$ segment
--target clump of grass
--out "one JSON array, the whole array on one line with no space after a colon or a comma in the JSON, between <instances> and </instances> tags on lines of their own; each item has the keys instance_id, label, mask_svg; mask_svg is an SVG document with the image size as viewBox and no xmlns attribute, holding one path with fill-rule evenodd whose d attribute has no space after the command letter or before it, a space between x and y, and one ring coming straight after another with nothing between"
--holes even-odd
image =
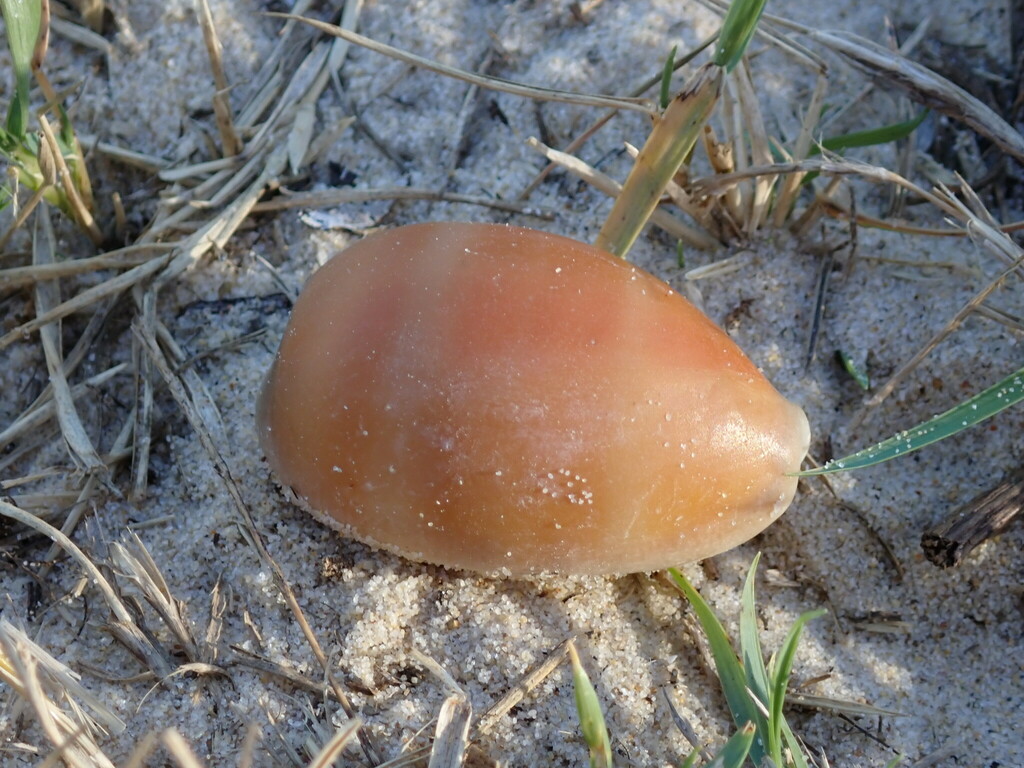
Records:
<instances>
[{"instance_id":1,"label":"clump of grass","mask_svg":"<svg viewBox=\"0 0 1024 768\"><path fill-rule=\"evenodd\" d=\"M808 622L824 614L824 608L804 613L797 619L779 650L765 663L758 633L755 609L755 577L760 555L757 555L748 571L743 590L741 603L739 655L733 648L724 628L707 604L678 569L669 569L670 578L684 594L694 610L708 640L725 696L740 734L750 734L735 745L731 740L727 746L731 760L722 765L740 765L748 756L755 766L765 765L768 758L775 767L807 768L809 764L802 744L794 734L784 715L783 708L791 670L802 631ZM741 754L740 744L746 744L748 751Z\"/></svg>"},{"instance_id":2,"label":"clump of grass","mask_svg":"<svg viewBox=\"0 0 1024 768\"><path fill-rule=\"evenodd\" d=\"M678 569L669 569L669 576L691 605L707 639L719 678L737 730L705 764L706 768L740 768L748 759L755 767L770 766L777 768L809 768L818 764L807 752L785 717L784 708L792 668L802 633L808 622L825 614L825 608L803 613L792 626L780 648L765 661L756 620L755 578L760 558L758 553L749 568L742 592L738 652L712 609ZM568 645L580 731L588 748L590 768L613 768L613 758L608 731L599 699L572 643ZM698 765L703 750L695 748L680 765L687 768Z\"/></svg>"},{"instance_id":3,"label":"clump of grass","mask_svg":"<svg viewBox=\"0 0 1024 768\"><path fill-rule=\"evenodd\" d=\"M0 130L0 154L10 163L15 179L15 189L4 187L0 191L0 208L11 204L17 196L17 185L23 184L34 192L18 214L14 223L0 241L0 248L43 199L69 215L98 245L104 239L92 216L93 196L83 155L70 120L42 70L49 39L49 0L0 0L14 72L14 91L4 126ZM30 94L33 75L48 102L37 114L38 133L31 128ZM52 111L56 113L58 130L54 131L45 114Z\"/></svg>"}]
</instances>

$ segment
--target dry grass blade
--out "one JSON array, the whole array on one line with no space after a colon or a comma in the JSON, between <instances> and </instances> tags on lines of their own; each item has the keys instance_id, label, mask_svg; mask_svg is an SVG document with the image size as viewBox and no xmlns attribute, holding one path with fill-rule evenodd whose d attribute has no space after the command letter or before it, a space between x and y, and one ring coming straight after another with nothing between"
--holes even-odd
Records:
<instances>
[{"instance_id":1,"label":"dry grass blade","mask_svg":"<svg viewBox=\"0 0 1024 768\"><path fill-rule=\"evenodd\" d=\"M556 89L525 85L494 77L484 76L451 67L376 41L346 29L314 19L284 13L267 13L268 16L305 23L327 34L344 39L352 43L397 60L482 87L540 101L554 101L579 105L632 110L652 115L652 106L648 100L637 98L623 98L608 96L573 93Z\"/></svg>"},{"instance_id":2,"label":"dry grass blade","mask_svg":"<svg viewBox=\"0 0 1024 768\"><path fill-rule=\"evenodd\" d=\"M571 637L564 641L547 655L542 663L522 677L512 689L490 707L478 720L475 732L479 735L484 735L509 711L520 702L545 679L567 658L569 646L575 638Z\"/></svg>"},{"instance_id":3,"label":"dry grass blade","mask_svg":"<svg viewBox=\"0 0 1024 768\"><path fill-rule=\"evenodd\" d=\"M262 171L225 209L188 239L183 245L178 254L167 266L160 278L160 283L165 283L181 274L211 249L223 249L240 225L251 213L253 208L266 189L283 171L286 159L286 148L279 146L266 156L260 156Z\"/></svg>"},{"instance_id":4,"label":"dry grass blade","mask_svg":"<svg viewBox=\"0 0 1024 768\"><path fill-rule=\"evenodd\" d=\"M147 663L156 675L161 678L171 674L174 668L164 653L153 645L150 640L137 624L134 617L115 589L96 565L68 536L47 523L14 505L0 499L0 515L7 517L53 540L80 565L100 592L116 620L108 629L137 657Z\"/></svg>"},{"instance_id":5,"label":"dry grass blade","mask_svg":"<svg viewBox=\"0 0 1024 768\"><path fill-rule=\"evenodd\" d=\"M95 475L90 475L85 481L74 503L68 513L61 527L61 532L67 536L71 535L87 512L92 510L93 497L100 488L99 478ZM131 429L133 421L130 417L125 420L121 430L115 440L110 453L102 457L109 468L131 456L131 451L126 448L131 438ZM44 558L45 562L38 572L39 578L44 578L49 572L51 566L58 556L60 551L59 545L55 541L50 547Z\"/></svg>"},{"instance_id":6,"label":"dry grass blade","mask_svg":"<svg viewBox=\"0 0 1024 768\"><path fill-rule=\"evenodd\" d=\"M83 199L83 194L89 192L88 188L84 186L80 189L76 182L76 178L67 165L55 135L45 115L39 113L38 118L40 129L46 144L52 154L58 173L58 180L63 188L74 217L76 221L87 233L95 245L100 245L103 241L103 236L98 227L90 209L92 203L92 199Z\"/></svg>"},{"instance_id":7,"label":"dry grass blade","mask_svg":"<svg viewBox=\"0 0 1024 768\"><path fill-rule=\"evenodd\" d=\"M77 466L86 473L106 474L107 469L88 436L79 415L67 381L64 375L64 364L61 348L59 324L50 324L40 328L40 337L53 394L53 399L59 424L71 457ZM33 258L36 265L52 264L55 259L56 243L46 206L37 209L35 230L33 236ZM36 304L37 314L44 314L59 303L59 285L52 281L43 281L36 285Z\"/></svg>"},{"instance_id":8,"label":"dry grass blade","mask_svg":"<svg viewBox=\"0 0 1024 768\"><path fill-rule=\"evenodd\" d=\"M851 422L851 428L855 428L863 423L869 413L888 398L899 384L940 344L960 327L970 314L974 312L996 289L1000 288L1008 277L1024 265L1024 253L1020 259L987 284L984 288L962 306L946 325L929 339L914 356L898 369L876 392L865 404L863 408Z\"/></svg>"},{"instance_id":9,"label":"dry grass blade","mask_svg":"<svg viewBox=\"0 0 1024 768\"><path fill-rule=\"evenodd\" d=\"M344 727L336 731L334 735L313 758L306 768L330 768L362 726L361 718L355 718Z\"/></svg>"},{"instance_id":10,"label":"dry grass blade","mask_svg":"<svg viewBox=\"0 0 1024 768\"><path fill-rule=\"evenodd\" d=\"M231 663L252 669L264 674L272 675L300 690L306 691L320 698L332 698L337 700L334 690L322 681L316 681L291 668L259 656L236 645L232 645L231 649L234 653Z\"/></svg>"},{"instance_id":11,"label":"dry grass blade","mask_svg":"<svg viewBox=\"0 0 1024 768\"><path fill-rule=\"evenodd\" d=\"M54 400L50 400L25 413L0 433L0 450L4 449L14 441L27 434L36 432L57 414L57 406ZM69 394L72 401L77 400L101 387L110 380L128 371L130 366L126 363L122 363L104 371L70 388Z\"/></svg>"},{"instance_id":12,"label":"dry grass blade","mask_svg":"<svg viewBox=\"0 0 1024 768\"><path fill-rule=\"evenodd\" d=\"M116 734L123 732L126 724L98 698L81 685L79 675L54 658L32 640L22 631L4 619L0 623L0 640L8 650L13 648L21 654L30 654L36 659L37 667L43 674L48 682L46 687L58 693L61 698L73 699L84 703L91 711L91 715L84 715L79 724L85 725L90 731L101 730ZM9 671L0 660L0 673L5 674ZM76 705L75 709L76 713L83 713Z\"/></svg>"},{"instance_id":13,"label":"dry grass blade","mask_svg":"<svg viewBox=\"0 0 1024 768\"><path fill-rule=\"evenodd\" d=\"M575 153L617 114L617 110L612 110L605 113L595 120L581 133L560 151L571 155ZM693 49L673 62L672 71L677 71L694 59L703 51L715 42L718 36L716 32L704 40ZM629 95L638 98L660 83L665 75L661 69L656 73L646 78L630 89ZM558 164L550 163L541 170L519 195L517 199L526 200Z\"/></svg>"},{"instance_id":14,"label":"dry grass blade","mask_svg":"<svg viewBox=\"0 0 1024 768\"><path fill-rule=\"evenodd\" d=\"M801 706L814 709L845 713L850 715L874 717L907 717L906 713L874 706L857 701L795 692L787 692L786 699L787 704Z\"/></svg>"},{"instance_id":15,"label":"dry grass blade","mask_svg":"<svg viewBox=\"0 0 1024 768\"><path fill-rule=\"evenodd\" d=\"M625 257L661 200L666 186L686 162L721 94L725 70L713 64L705 64L693 74L660 114L639 152L635 161L594 242L595 246L619 257Z\"/></svg>"},{"instance_id":16,"label":"dry grass blade","mask_svg":"<svg viewBox=\"0 0 1024 768\"><path fill-rule=\"evenodd\" d=\"M259 213L300 208L322 208L333 207L349 203L357 203L384 200L422 200L457 203L486 207L507 212L530 215L547 220L555 218L553 213L528 204L491 198L424 189L400 187L373 189L329 189L295 193L288 192L278 197L255 204L252 212Z\"/></svg>"},{"instance_id":17,"label":"dry grass blade","mask_svg":"<svg viewBox=\"0 0 1024 768\"><path fill-rule=\"evenodd\" d=\"M448 671L439 663L431 657L416 649L412 648L409 653L410 657L422 666L443 684L450 694L458 696L466 697L466 693L458 684Z\"/></svg>"},{"instance_id":18,"label":"dry grass blade","mask_svg":"<svg viewBox=\"0 0 1024 768\"><path fill-rule=\"evenodd\" d=\"M439 713L435 733L435 738L427 768L459 768L463 763L468 742L468 732L472 715L472 708L468 700L461 694L451 694L444 702Z\"/></svg>"},{"instance_id":19,"label":"dry grass blade","mask_svg":"<svg viewBox=\"0 0 1024 768\"><path fill-rule=\"evenodd\" d=\"M170 249L170 246L162 244L146 244L137 246L132 246L96 256L79 259L11 268L0 270L0 290L13 289L34 285L40 281L60 279L107 269L123 269L137 266L153 258L146 252Z\"/></svg>"},{"instance_id":20,"label":"dry grass blade","mask_svg":"<svg viewBox=\"0 0 1024 768\"><path fill-rule=\"evenodd\" d=\"M898 369L872 396L851 422L851 429L863 423L868 414L889 397L899 384L940 344L960 327L970 314L978 310L991 295L1004 284L1006 278L1024 268L1024 251L1005 233L996 226L990 214L982 208L977 212L959 200L951 193L944 189L939 191L947 207L962 221L965 232L983 247L1010 265L965 303L944 326L929 339L914 356ZM980 206L980 202L971 192L969 197L976 206Z\"/></svg>"},{"instance_id":21,"label":"dry grass blade","mask_svg":"<svg viewBox=\"0 0 1024 768\"><path fill-rule=\"evenodd\" d=\"M95 31L67 21L54 15L50 20L50 30L82 46L94 49L108 59L114 51L114 46L100 34ZM102 2L90 2L89 5L100 6L99 16L102 20ZM100 25L94 28L99 29Z\"/></svg>"},{"instance_id":22,"label":"dry grass blade","mask_svg":"<svg viewBox=\"0 0 1024 768\"><path fill-rule=\"evenodd\" d=\"M1024 162L1024 137L984 103L936 73L874 42L849 33L813 30L806 30L810 38L844 56L872 75L882 78L887 85L893 85L907 92L914 100L964 123L981 135L990 139L1002 149Z\"/></svg>"},{"instance_id":23,"label":"dry grass blade","mask_svg":"<svg viewBox=\"0 0 1024 768\"><path fill-rule=\"evenodd\" d=\"M69 353L64 356L62 371L66 379L72 376L79 366L94 349L94 345L97 341L114 307L114 301L108 297L96 307L86 326L80 333L77 340ZM31 405L22 414L28 415L52 400L53 384L47 383Z\"/></svg>"},{"instance_id":24,"label":"dry grass blade","mask_svg":"<svg viewBox=\"0 0 1024 768\"><path fill-rule=\"evenodd\" d=\"M799 161L807 158L816 126L823 107L828 85L827 70L819 74L813 94L806 108L797 139L793 149L792 159ZM783 178L775 206L773 223L777 227L782 227L791 212L801 188L801 182L806 175L802 173L790 173Z\"/></svg>"},{"instance_id":25,"label":"dry grass blade","mask_svg":"<svg viewBox=\"0 0 1024 768\"><path fill-rule=\"evenodd\" d=\"M208 662L213 660L213 653L208 647L199 645L192 632L186 614L186 605L173 596L158 566L137 534L131 533L127 545L115 542L111 546L111 560L125 578L129 579L140 591L173 635L176 642L191 662Z\"/></svg>"},{"instance_id":26,"label":"dry grass blade","mask_svg":"<svg viewBox=\"0 0 1024 768\"><path fill-rule=\"evenodd\" d=\"M672 718L673 722L677 728L694 750L698 751L703 759L709 762L712 760L712 756L708 749L703 745L691 723L682 716L678 711L666 686L661 691L663 698Z\"/></svg>"},{"instance_id":27,"label":"dry grass blade","mask_svg":"<svg viewBox=\"0 0 1024 768\"><path fill-rule=\"evenodd\" d=\"M157 745L159 738L159 733L151 731L144 735L135 747L122 768L144 768L145 760Z\"/></svg>"},{"instance_id":28,"label":"dry grass blade","mask_svg":"<svg viewBox=\"0 0 1024 768\"><path fill-rule=\"evenodd\" d=\"M39 314L36 318L21 325L0 337L0 351L36 332L43 327L92 305L107 297L119 294L126 289L145 280L161 270L169 263L172 254L164 254L126 272L83 291L53 307L49 311Z\"/></svg>"},{"instance_id":29,"label":"dry grass blade","mask_svg":"<svg viewBox=\"0 0 1024 768\"><path fill-rule=\"evenodd\" d=\"M836 177L821 195L828 197L838 182L838 177L854 175L873 183L897 185L933 204L941 213L958 218L963 218L956 203L950 200L949 196L937 191L927 190L908 180L899 174L884 168L853 159L837 157L822 153L826 156L799 161L749 167L745 171L713 175L696 180L692 183L693 194L724 195L743 180L761 175L799 173L812 171ZM810 212L815 208L813 204L790 225L795 232L806 231ZM829 200L826 205L833 205Z\"/></svg>"},{"instance_id":30,"label":"dry grass blade","mask_svg":"<svg viewBox=\"0 0 1024 768\"><path fill-rule=\"evenodd\" d=\"M548 147L536 139L531 137L527 141L528 146L538 151L548 159L610 196L617 197L623 188L617 181L590 166L578 158ZM650 222L689 245L704 250L711 250L719 246L719 242L706 233L688 225L660 208L656 208L650 216Z\"/></svg>"},{"instance_id":31,"label":"dry grass blade","mask_svg":"<svg viewBox=\"0 0 1024 768\"><path fill-rule=\"evenodd\" d=\"M156 174L169 165L168 161L164 158L128 149L109 142L99 140L96 136L84 135L78 137L83 150L97 152L125 165L141 170L149 174Z\"/></svg>"},{"instance_id":32,"label":"dry grass blade","mask_svg":"<svg viewBox=\"0 0 1024 768\"><path fill-rule=\"evenodd\" d=\"M180 768L204 768L182 735L175 729L171 728L162 732L159 739Z\"/></svg>"},{"instance_id":33,"label":"dry grass blade","mask_svg":"<svg viewBox=\"0 0 1024 768\"><path fill-rule=\"evenodd\" d=\"M137 341L133 339L132 348L132 366L135 373L135 399L133 431L131 475L129 499L136 504L145 498L148 484L149 468L149 461L152 439L152 415L154 399L150 359L143 354ZM151 296L151 292L147 292L147 299ZM152 306L156 301L149 301Z\"/></svg>"},{"instance_id":34,"label":"dry grass blade","mask_svg":"<svg viewBox=\"0 0 1024 768\"><path fill-rule=\"evenodd\" d=\"M133 331L164 381L207 452L233 503L242 523L242 529L264 563L270 570L274 581L332 687L348 718L353 720L356 715L345 691L335 679L321 646L306 618L280 566L271 555L253 521L238 485L199 413L192 402L184 385L168 364L157 342L144 325L137 321L133 326ZM372 766L380 763L379 753L365 729L359 729L359 739L364 752Z\"/></svg>"},{"instance_id":35,"label":"dry grass blade","mask_svg":"<svg viewBox=\"0 0 1024 768\"><path fill-rule=\"evenodd\" d=\"M113 768L113 764L105 756L94 740L95 735L105 729L121 733L125 724L83 688L78 682L78 677L8 622L2 621L0 628L0 678L22 697L32 709L35 721L53 745L61 760L73 768ZM81 697L90 708L92 715L88 714L78 706L74 697ZM70 714L57 703L62 702L68 706Z\"/></svg>"},{"instance_id":36,"label":"dry grass blade","mask_svg":"<svg viewBox=\"0 0 1024 768\"><path fill-rule=\"evenodd\" d=\"M222 48L207 0L196 0L196 9L209 59L215 90L212 101L217 126L221 139L223 154L228 157L238 154L242 150L242 145L233 123L230 105L228 99L229 85L223 69L222 56Z\"/></svg>"},{"instance_id":37,"label":"dry grass blade","mask_svg":"<svg viewBox=\"0 0 1024 768\"><path fill-rule=\"evenodd\" d=\"M744 60L733 72L730 81L734 84L744 131L735 137L735 145L740 145L745 134L748 138L750 143L750 159L753 165L766 165L772 163L772 157L767 132L746 61ZM761 175L754 180L754 187L748 204L744 210L743 224L747 237L752 237L764 220L771 201L772 191L777 177L769 175Z\"/></svg>"},{"instance_id":38,"label":"dry grass blade","mask_svg":"<svg viewBox=\"0 0 1024 768\"><path fill-rule=\"evenodd\" d=\"M287 138L289 165L293 173L297 174L308 164L315 153L311 151L316 115L316 102L330 79L334 79L339 93L344 91L338 79L337 72L343 64L350 45L349 41L337 37L329 46L325 46L328 50L315 81L299 101L295 109L295 116ZM345 3L340 28L353 32L357 26L362 7L362 0L354 0Z\"/></svg>"}]
</instances>

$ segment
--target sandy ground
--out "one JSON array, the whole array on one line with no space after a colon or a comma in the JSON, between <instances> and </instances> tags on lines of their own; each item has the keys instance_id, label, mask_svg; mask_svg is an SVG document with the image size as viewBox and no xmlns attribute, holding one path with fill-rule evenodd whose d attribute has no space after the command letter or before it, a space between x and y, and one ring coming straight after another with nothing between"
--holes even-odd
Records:
<instances>
[{"instance_id":1,"label":"sandy ground","mask_svg":"<svg viewBox=\"0 0 1024 768\"><path fill-rule=\"evenodd\" d=\"M411 563L341 538L283 500L260 456L253 425L254 402L288 315L264 258L293 290L364 227L434 220L510 221L591 241L610 205L605 197L564 174L555 174L530 200L555 215L550 221L467 206L420 202L384 203L260 216L217 258L205 260L162 296L160 315L189 354L215 350L195 366L223 415L220 443L273 553L386 758L430 732L446 690L409 655L416 648L446 668L480 714L566 638L574 636L604 704L619 764L645 766L677 765L689 750L664 701L666 693L707 744L720 744L732 730L721 694L684 627L684 602L655 577L498 580ZM940 572L920 555L919 533L1018 464L1023 423L1020 408L904 460L834 479L840 498L864 512L860 521L815 482L808 483L784 518L753 542L716 558L713 578L695 564L684 569L729 627L735 626L740 584L755 551L763 551L759 603L766 647L773 650L799 613L825 605L831 615L809 625L794 677L812 694L866 702L904 715L840 719L830 712L793 710L795 730L835 766L882 765L897 753L938 766L1024 766L1024 653L1021 578L1024 562L1021 527L985 545L960 569ZM123 678L144 671L101 627L109 619L96 596L75 591L81 573L66 561L46 580L41 612L26 615L31 578L11 561L0 572L3 613L69 666L128 724L125 733L100 741L118 765L146 732L173 725L211 767L233 765L248 724L261 730L257 765L281 764L311 736L311 718L342 720L334 705L234 663L233 645L320 679L321 672L265 569L241 536L228 497L204 450L164 392L159 394L149 497L138 504L104 495L75 539L99 561L135 527L201 638L207 629L215 583L226 601L217 661L227 669L227 679L183 675L155 689L151 682L106 682L89 667ZM784 394L807 409L815 454L844 454L944 410L1020 366L1018 337L993 321L971 318L855 433L846 428L865 396L833 361L837 348L866 363L876 383L886 379L1003 266L969 241L859 231L856 266L839 253L815 361L804 365L821 251L846 239L844 227L828 225L800 242L780 231L716 253L687 252L687 269L738 254L741 270L697 283L708 313L727 330ZM512 96L486 93L470 117L463 152L451 142L466 86L353 48L343 69L344 101L329 90L317 106L322 124L345 117L352 105L402 162L396 164L360 132L350 129L313 170L313 185L328 185L351 172L356 187L419 186L513 200L543 164L523 141L542 132L561 147L593 119L593 109L529 104ZM464 68L475 68L493 44L504 53L491 71L505 78L590 92L622 93L658 68L672 45L689 48L717 28L714 16L691 2L606 0L579 23L566 3L370 0L359 25L366 35ZM67 83L86 81L78 123L124 146L178 160L183 135L212 130L205 52L190 2L113 4L123 23L106 69L94 53L56 38L50 64ZM479 742L480 758L508 765L583 765L569 673L561 666ZM922 51L955 51L974 67L1010 75L1008 7L992 1L958 4L935 15ZM280 22L259 16L265 5L238 1L214 4L229 78L241 94L271 46ZM798 3L770 2L768 10L812 26L844 29L880 40L887 12L904 36L931 4ZM814 82L811 75L772 50L757 58L754 72L770 129L792 138ZM7 348L0 363L2 420L16 416L46 379L35 342ZM642 142L647 126L636 115L617 118L582 150L584 159L619 179L628 171L621 141ZM657 233L640 238L631 258L685 291L672 239ZM875 91L832 128L837 133L894 120L897 96ZM132 392L125 380L97 398L88 415L102 445ZM3 709L4 765L36 764L16 743L45 743L33 727L19 728L10 704ZM123 178L104 165L99 194L130 182L129 211L144 223L159 185ZM865 77L835 61L828 104L844 104L865 86ZM880 214L886 191L858 185L858 211ZM873 632L859 621L875 611L897 616L900 632ZM1024 309L1019 287L1013 283L992 302L1019 317ZM68 463L57 441L36 455L35 466ZM107 337L114 356L128 356L128 332L116 326ZM224 351L217 347L261 327L268 331L260 341ZM917 205L906 216L925 227L941 225L934 211ZM896 162L889 147L858 155L885 166ZM887 264L881 258L954 264L956 269ZM864 520L890 545L903 572L891 565ZM18 550L17 558L41 557L41 546ZM16 296L0 314L24 311ZM996 217L1018 218L1012 201ZM67 251L83 250L69 232Z\"/></svg>"}]
</instances>

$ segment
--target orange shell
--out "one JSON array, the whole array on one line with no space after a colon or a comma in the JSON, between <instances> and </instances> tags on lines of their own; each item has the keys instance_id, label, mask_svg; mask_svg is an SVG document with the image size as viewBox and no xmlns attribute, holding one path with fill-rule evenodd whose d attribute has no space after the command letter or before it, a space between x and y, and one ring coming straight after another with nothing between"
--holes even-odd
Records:
<instances>
[{"instance_id":1,"label":"orange shell","mask_svg":"<svg viewBox=\"0 0 1024 768\"><path fill-rule=\"evenodd\" d=\"M792 501L797 481L785 473L797 471L810 443L808 423L801 409L782 397L723 331L672 289L652 276L587 244L529 229L484 224L438 223L408 226L372 235L343 251L312 276L299 298L259 401L259 438L274 471L313 511L348 535L417 560L485 572L619 573L654 570L712 556L752 537L780 515Z\"/></svg>"}]
</instances>

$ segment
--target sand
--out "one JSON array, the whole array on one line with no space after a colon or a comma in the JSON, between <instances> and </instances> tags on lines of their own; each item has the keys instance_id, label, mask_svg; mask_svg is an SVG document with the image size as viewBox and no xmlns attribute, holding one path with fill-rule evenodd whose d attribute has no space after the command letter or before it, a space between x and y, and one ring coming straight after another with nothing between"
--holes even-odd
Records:
<instances>
[{"instance_id":1,"label":"sand","mask_svg":"<svg viewBox=\"0 0 1024 768\"><path fill-rule=\"evenodd\" d=\"M574 637L606 711L618 765L677 765L691 749L670 716L666 695L707 745L720 745L733 729L720 691L686 628L684 601L659 577L492 579L409 562L339 537L283 498L259 452L253 422L255 398L288 316L267 260L291 291L363 229L427 220L508 221L592 241L610 205L606 196L559 172L529 198L551 220L450 203L388 202L261 215L212 258L204 259L162 295L158 313L188 354L211 353L193 366L223 416L215 436L272 553L385 759L426 741L447 691L414 657L415 649L448 671L480 715L566 639ZM920 532L1018 465L1023 424L1019 407L957 437L899 461L832 479L840 499L862 511L859 519L815 481L806 482L789 512L758 539L714 559L714 569L683 568L728 627L735 629L741 583L755 552L763 552L758 607L766 650L774 651L799 613L824 606L830 614L808 626L793 674L805 692L897 710L902 716L841 718L828 711L792 709L794 730L833 766L882 765L896 754L930 765L1024 766L1024 653L1021 580L1024 558L1020 527L985 544L960 568L940 571L920 555ZM158 388L149 490L137 503L103 492L73 538L99 563L135 529L185 610L197 639L206 637L215 584L223 601L219 637L205 650L226 676L181 675L165 683L104 681L145 671L104 629L111 616L72 562L62 561L44 583L39 611L27 613L32 578L12 559L0 572L3 614L63 662L128 726L98 741L118 766L147 732L174 726L208 766L235 765L248 725L260 731L256 765L286 765L322 727L346 722L335 704L238 663L247 651L321 681L323 675L268 572L240 532L236 512L203 447L162 388ZM816 357L804 366L821 254L849 237L845 225L828 223L801 239L773 229L711 254L687 248L685 270L678 267L674 240L658 232L642 236L630 257L682 291L693 292L783 393L807 409L815 455L841 455L921 421L994 383L1020 365L1019 334L974 315L854 431L848 427L866 396L835 363L834 351L843 349L882 383L1004 266L970 240L926 238L858 228L856 263L838 250ZM314 188L353 173L355 187L414 186L512 200L543 165L524 139L542 133L561 147L592 120L595 109L529 103L505 94L484 94L467 121L463 149L452 138L467 86L353 48L343 69L344 98L329 89L317 106L321 125L336 122L355 107L401 162L390 160L361 132L350 128L311 170ZM566 3L378 2L366 2L358 28L368 36L461 67L476 68L492 44L502 51L490 71L505 78L589 92L621 93L658 68L672 45L691 47L718 27L714 16L693 2L607 0L577 22ZM215 136L208 110L211 84L191 3L146 1L112 7L122 21L106 68L97 68L97 55L56 36L49 66L76 84L91 67L76 121L114 143L177 161L200 127ZM568 668L560 666L477 742L479 765L585 765ZM996 1L946 7L933 20L923 50L954 50L976 64L1011 72L1008 7ZM263 5L224 1L214 6L229 79L242 94L271 46L281 21L260 17ZM757 42L754 72L770 129L792 138L815 81L806 71ZM772 2L768 11L808 24L880 38L888 9L845 0L821 5ZM0 352L3 424L20 412L46 379L38 344L31 340ZM623 115L586 144L581 157L619 180L629 169L621 142L642 143L648 128L642 115ZM91 434L108 447L132 397L131 377L122 377L84 408ZM875 90L832 129L854 131L896 119L898 97ZM8 765L39 762L17 743L47 743L9 704L0 714ZM151 214L157 184L126 178L109 165L101 194L132 181L129 209L138 226ZM863 89L865 77L833 59L828 104L843 104ZM56 440L8 470L11 477L69 460ZM91 372L130 353L130 335L115 321ZM731 255L741 266L731 274L687 284L684 272ZM856 185L858 211L882 216L887 190ZM904 36L931 4L902 2L892 18ZM1011 282L991 303L1020 317L1020 288ZM906 218L922 227L943 225L933 208L912 206ZM860 149L856 156L894 168L891 147ZM10 550L31 569L48 542ZM170 649L174 643L148 608L147 624ZM260 328L265 335L235 349L220 346ZM893 549L901 569L894 568L867 524ZM70 254L87 250L68 229L63 246ZM863 622L877 612L899 619L882 628ZM1019 203L1010 199L996 217L1019 219ZM890 264L879 258L952 265L956 268ZM25 312L24 297L14 296L3 314ZM359 765L360 752L350 745L341 763Z\"/></svg>"}]
</instances>

